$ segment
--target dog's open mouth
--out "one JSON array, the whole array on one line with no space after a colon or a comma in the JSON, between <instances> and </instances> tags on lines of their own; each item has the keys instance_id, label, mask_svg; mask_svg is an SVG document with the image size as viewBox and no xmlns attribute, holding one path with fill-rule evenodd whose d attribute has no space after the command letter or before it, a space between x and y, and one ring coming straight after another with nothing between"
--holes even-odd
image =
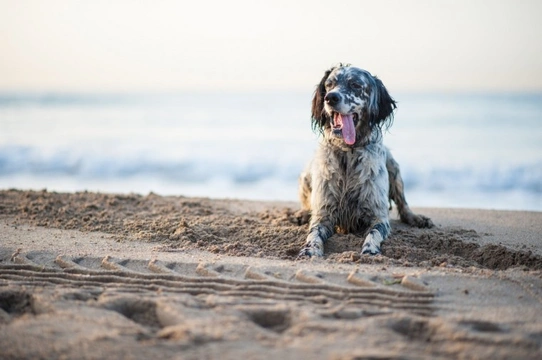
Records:
<instances>
[{"instance_id":1,"label":"dog's open mouth","mask_svg":"<svg viewBox=\"0 0 542 360\"><path fill-rule=\"evenodd\" d=\"M358 115L354 113L355 114L343 114L335 112L333 115L333 119L332 128L334 134L342 137L346 144L351 145L355 144L356 138L356 132L355 127L358 121Z\"/></svg>"}]
</instances>

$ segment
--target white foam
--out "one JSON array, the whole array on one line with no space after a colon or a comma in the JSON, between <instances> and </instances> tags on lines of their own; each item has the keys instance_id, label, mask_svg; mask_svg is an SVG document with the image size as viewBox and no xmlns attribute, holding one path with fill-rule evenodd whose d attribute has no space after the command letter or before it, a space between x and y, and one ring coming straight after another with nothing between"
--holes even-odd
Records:
<instances>
[{"instance_id":1,"label":"white foam","mask_svg":"<svg viewBox=\"0 0 542 360\"><path fill-rule=\"evenodd\" d=\"M20 95L8 97L0 95L0 186L65 191L94 190L98 191L173 194L270 200L297 200L297 177L311 157L317 144L317 135L310 131L310 94L205 94L117 97L67 96L45 97ZM390 133L385 135L385 141L401 165L409 202L413 205L523 209L542 211L542 96L499 98L479 95L475 101L468 97L426 96L399 96L399 110Z\"/></svg>"}]
</instances>

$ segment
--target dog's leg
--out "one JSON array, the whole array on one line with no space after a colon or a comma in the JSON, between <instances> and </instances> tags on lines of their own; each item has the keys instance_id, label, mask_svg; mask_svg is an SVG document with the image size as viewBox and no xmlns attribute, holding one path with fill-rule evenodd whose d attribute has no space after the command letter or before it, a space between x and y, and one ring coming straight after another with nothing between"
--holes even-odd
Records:
<instances>
[{"instance_id":1,"label":"dog's leg","mask_svg":"<svg viewBox=\"0 0 542 360\"><path fill-rule=\"evenodd\" d=\"M381 253L381 243L389 236L391 229L390 225L387 219L382 221L373 226L369 233L366 237L363 245L361 253L364 254L376 255Z\"/></svg>"},{"instance_id":2,"label":"dog's leg","mask_svg":"<svg viewBox=\"0 0 542 360\"><path fill-rule=\"evenodd\" d=\"M301 173L299 180L299 196L302 210L310 211L311 186L311 175L309 171L305 171Z\"/></svg>"},{"instance_id":3,"label":"dog's leg","mask_svg":"<svg viewBox=\"0 0 542 360\"><path fill-rule=\"evenodd\" d=\"M306 240L305 246L301 250L298 257L310 257L314 256L321 257L324 255L324 243L333 235L334 231L333 225L327 217L323 217L318 215L311 217L310 230Z\"/></svg>"},{"instance_id":4,"label":"dog's leg","mask_svg":"<svg viewBox=\"0 0 542 360\"><path fill-rule=\"evenodd\" d=\"M401 221L404 223L421 228L432 228L434 225L431 219L422 215L414 214L409 207L406 201L404 193L404 184L400 172L399 165L392 156L390 151L387 150L386 168L387 168L389 179L389 198L396 204Z\"/></svg>"}]
</instances>

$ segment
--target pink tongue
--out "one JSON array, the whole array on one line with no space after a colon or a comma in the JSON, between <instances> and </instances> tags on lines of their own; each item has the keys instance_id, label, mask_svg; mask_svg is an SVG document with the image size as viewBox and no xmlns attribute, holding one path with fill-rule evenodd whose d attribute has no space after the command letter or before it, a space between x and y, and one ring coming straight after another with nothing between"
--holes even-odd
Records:
<instances>
[{"instance_id":1,"label":"pink tongue","mask_svg":"<svg viewBox=\"0 0 542 360\"><path fill-rule=\"evenodd\" d=\"M337 114L337 116L341 118L339 119L342 123L342 132L343 138L346 144L350 145L354 144L356 140L356 136L353 119L353 115L351 114L347 115L341 114Z\"/></svg>"}]
</instances>

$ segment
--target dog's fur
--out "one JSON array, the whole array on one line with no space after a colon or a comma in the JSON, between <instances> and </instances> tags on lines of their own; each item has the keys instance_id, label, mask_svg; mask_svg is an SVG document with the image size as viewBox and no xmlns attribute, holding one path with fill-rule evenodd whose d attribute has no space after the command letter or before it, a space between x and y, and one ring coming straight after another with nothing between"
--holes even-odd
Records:
<instances>
[{"instance_id":1,"label":"dog's fur","mask_svg":"<svg viewBox=\"0 0 542 360\"><path fill-rule=\"evenodd\" d=\"M405 199L403 185L398 165L382 141L382 131L391 125L396 104L380 80L365 70L341 64L326 71L315 92L312 104L312 127L324 135L314 158L305 172L301 174L299 190L302 208L311 212L309 232L304 248L300 252L300 256L324 256L324 242L337 231L343 233L349 232L363 234L365 238L361 252L365 254L377 254L381 252L380 245L390 235L389 210L392 200L396 205L402 222L419 227L432 227L433 223L427 217L412 213ZM347 130L347 121L354 125L354 130Z\"/></svg>"}]
</instances>

